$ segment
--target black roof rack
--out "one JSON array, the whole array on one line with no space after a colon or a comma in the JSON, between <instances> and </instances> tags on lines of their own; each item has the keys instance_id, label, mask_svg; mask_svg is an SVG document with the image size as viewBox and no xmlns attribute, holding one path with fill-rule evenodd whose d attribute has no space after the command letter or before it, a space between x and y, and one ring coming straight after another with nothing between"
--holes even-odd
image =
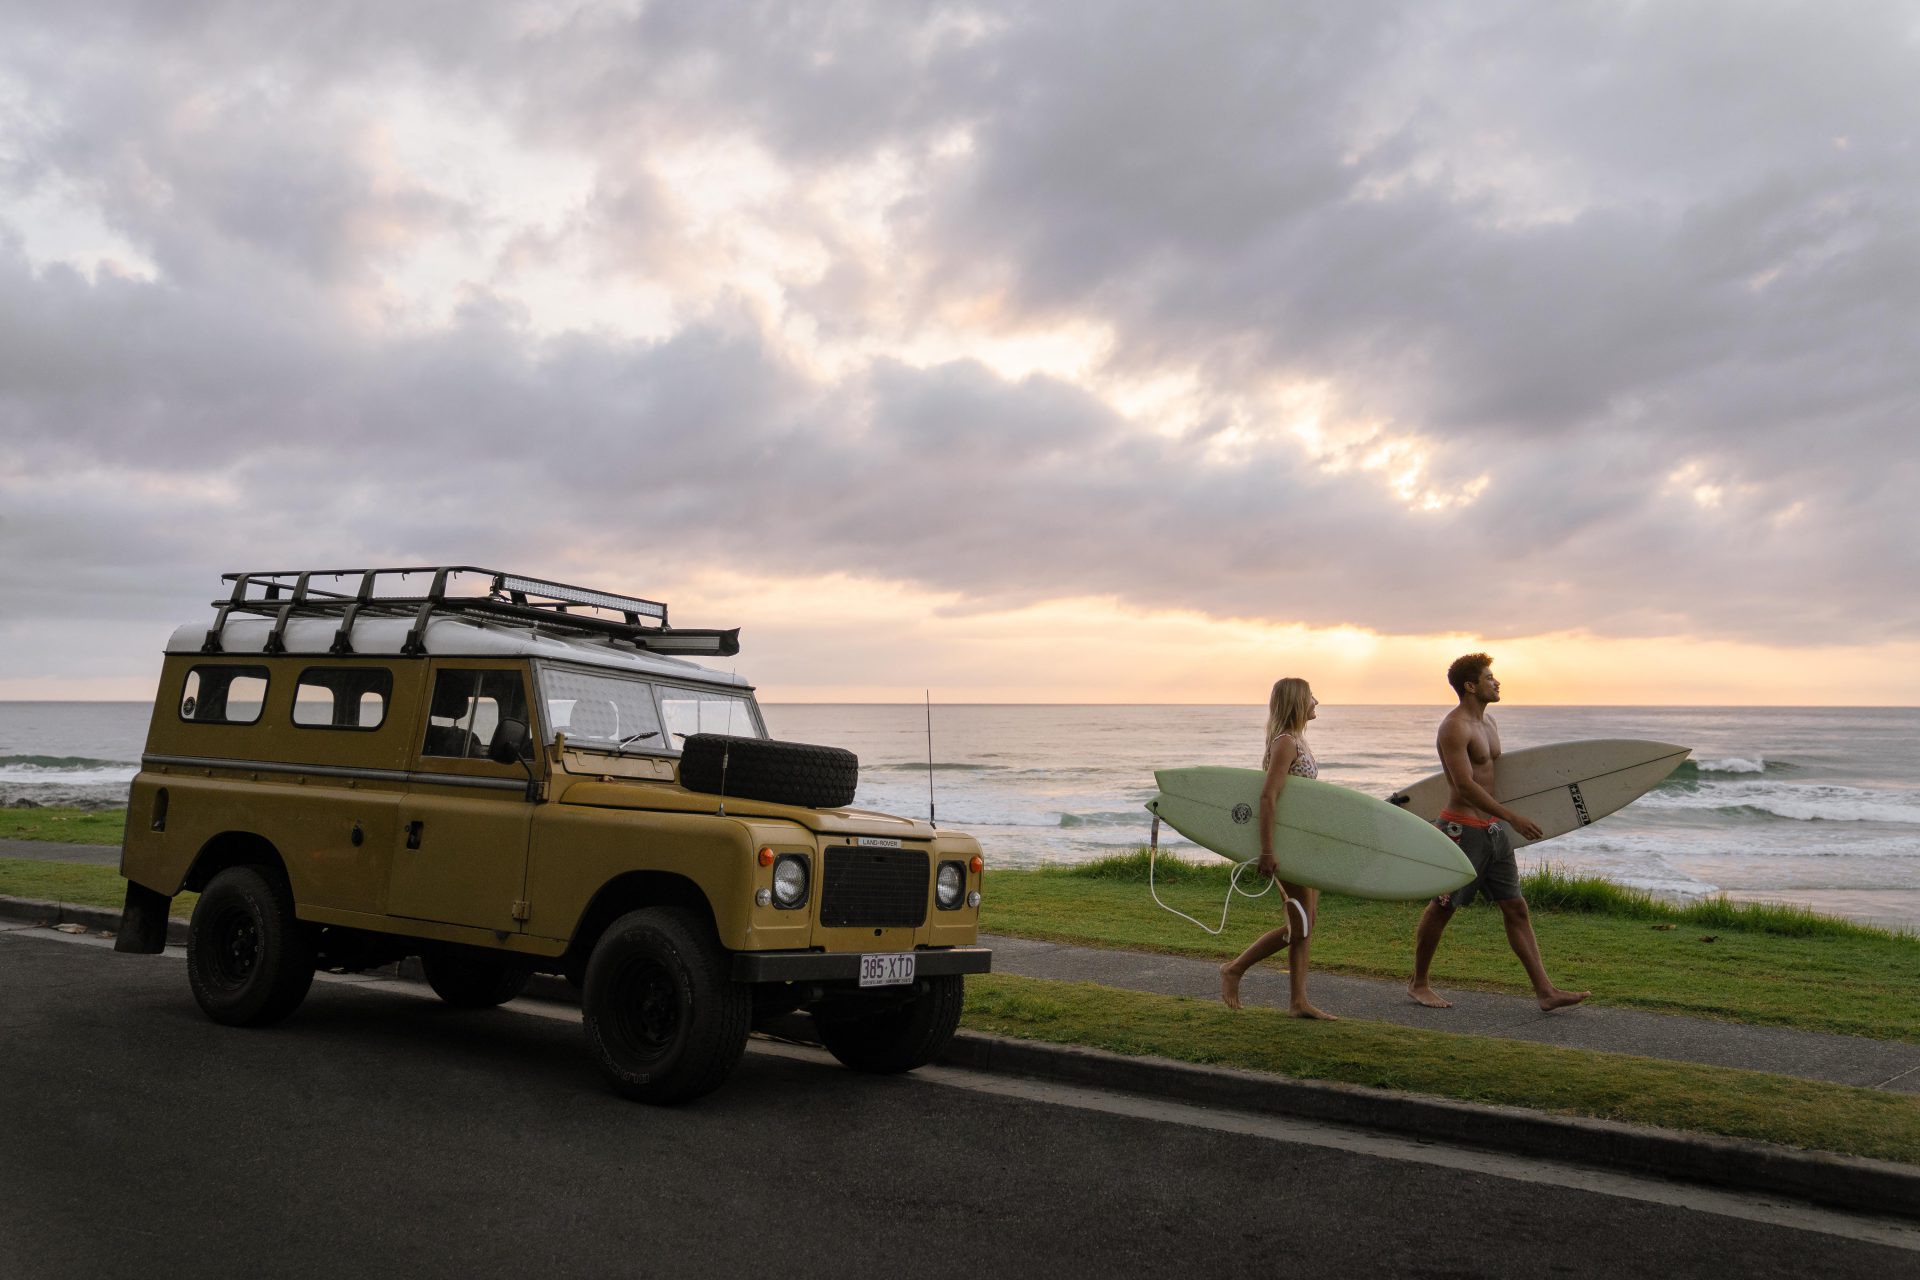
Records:
<instances>
[{"instance_id":1,"label":"black roof rack","mask_svg":"<svg viewBox=\"0 0 1920 1280\"><path fill-rule=\"evenodd\" d=\"M222 580L233 584L229 597L211 602L218 611L201 651L221 652L224 627L231 614L267 616L275 619L264 648L267 653L284 652L284 628L292 618L337 617L341 621L329 651L351 655L354 624L365 616L413 618L401 653L423 655L425 628L434 616L455 616L478 623L497 621L549 631L624 640L643 650L664 654L728 657L738 653L738 628L720 630L669 627L665 603L472 566L429 566L360 569L225 573ZM416 575L431 576L426 590L410 580Z\"/></svg>"}]
</instances>

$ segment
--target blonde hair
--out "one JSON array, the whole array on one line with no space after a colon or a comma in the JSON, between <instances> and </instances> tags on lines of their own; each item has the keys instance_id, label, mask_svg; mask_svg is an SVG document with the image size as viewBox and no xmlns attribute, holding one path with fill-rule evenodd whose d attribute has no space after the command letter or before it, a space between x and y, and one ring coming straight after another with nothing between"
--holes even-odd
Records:
<instances>
[{"instance_id":1,"label":"blonde hair","mask_svg":"<svg viewBox=\"0 0 1920 1280\"><path fill-rule=\"evenodd\" d=\"M1298 738L1304 735L1312 698L1310 687L1306 680L1294 676L1277 680L1270 693L1263 762L1263 767L1270 764L1274 739L1283 733L1290 734Z\"/></svg>"}]
</instances>

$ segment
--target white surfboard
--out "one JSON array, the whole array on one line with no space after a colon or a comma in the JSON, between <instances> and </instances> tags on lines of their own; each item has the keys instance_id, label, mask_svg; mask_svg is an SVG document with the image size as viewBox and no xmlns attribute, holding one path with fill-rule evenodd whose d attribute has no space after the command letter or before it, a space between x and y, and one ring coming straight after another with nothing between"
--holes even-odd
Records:
<instances>
[{"instance_id":1,"label":"white surfboard","mask_svg":"<svg viewBox=\"0 0 1920 1280\"><path fill-rule=\"evenodd\" d=\"M1284 786L1275 815L1274 853L1283 880L1349 895L1384 900L1416 900L1451 891L1473 879L1473 868L1454 844L1431 825L1374 797L1326 782L1292 776ZM1159 792L1146 807L1187 838L1238 863L1259 857L1258 808L1265 775L1261 770L1207 766L1155 771Z\"/></svg>"},{"instance_id":2,"label":"white surfboard","mask_svg":"<svg viewBox=\"0 0 1920 1280\"><path fill-rule=\"evenodd\" d=\"M1572 832L1620 809L1659 784L1692 752L1690 748L1648 740L1598 739L1546 745L1505 752L1495 763L1493 793L1500 803L1540 825L1545 839ZM1388 801L1425 820L1437 820L1450 792L1443 772L1431 775L1390 796ZM1515 849L1532 843L1513 830L1510 836Z\"/></svg>"}]
</instances>

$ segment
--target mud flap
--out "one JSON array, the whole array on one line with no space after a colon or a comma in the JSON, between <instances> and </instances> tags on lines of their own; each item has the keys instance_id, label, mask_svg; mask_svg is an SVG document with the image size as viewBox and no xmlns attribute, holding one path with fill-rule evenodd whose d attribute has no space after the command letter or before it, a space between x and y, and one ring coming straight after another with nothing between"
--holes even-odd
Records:
<instances>
[{"instance_id":1,"label":"mud flap","mask_svg":"<svg viewBox=\"0 0 1920 1280\"><path fill-rule=\"evenodd\" d=\"M114 949L118 952L156 954L163 951L166 943L171 897L129 880L120 926L115 939Z\"/></svg>"}]
</instances>

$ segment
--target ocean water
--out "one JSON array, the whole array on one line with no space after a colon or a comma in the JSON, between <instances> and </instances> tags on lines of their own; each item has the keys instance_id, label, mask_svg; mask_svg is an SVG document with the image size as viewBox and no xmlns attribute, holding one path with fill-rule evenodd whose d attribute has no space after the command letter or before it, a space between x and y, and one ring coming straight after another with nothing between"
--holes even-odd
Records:
<instances>
[{"instance_id":1,"label":"ocean water","mask_svg":"<svg viewBox=\"0 0 1920 1280\"><path fill-rule=\"evenodd\" d=\"M1737 899L1789 901L1863 920L1920 927L1920 709L1592 708L1510 706L1495 710L1508 749L1584 738L1643 737L1691 746L1694 757L1660 788L1594 826L1523 851L1523 861L1541 860L1680 898L1725 893ZM1089 860L1145 842L1154 768L1175 765L1259 765L1264 712L1259 706L933 706L930 797L927 711L916 705L768 705L764 712L775 737L843 746L861 757L858 805L935 820L977 834L992 865L1015 867ZM24 798L45 804L118 805L136 768L150 708L139 703L0 703L0 806ZM1438 769L1433 736L1444 706L1326 706L1309 735L1325 780L1383 796ZM1163 829L1163 845L1192 858L1208 855Z\"/></svg>"}]
</instances>

